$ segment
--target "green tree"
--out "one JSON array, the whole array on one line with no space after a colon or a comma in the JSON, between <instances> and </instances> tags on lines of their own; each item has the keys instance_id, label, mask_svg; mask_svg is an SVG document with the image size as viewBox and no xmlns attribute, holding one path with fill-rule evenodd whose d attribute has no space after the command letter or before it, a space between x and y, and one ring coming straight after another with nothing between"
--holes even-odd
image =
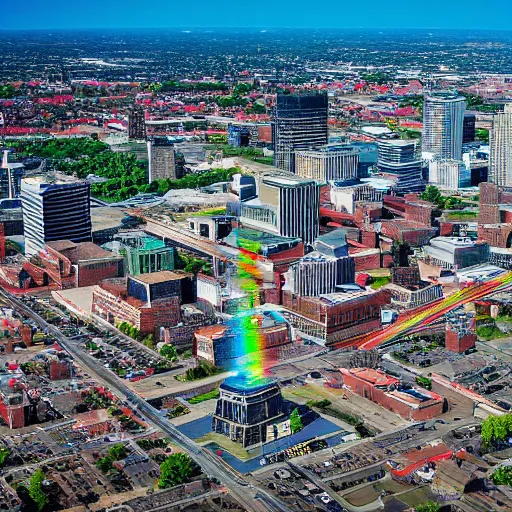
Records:
<instances>
[{"instance_id":1,"label":"green tree","mask_svg":"<svg viewBox=\"0 0 512 512\"><path fill-rule=\"evenodd\" d=\"M5 99L11 98L15 96L16 94L16 89L10 84L3 84L5 85L0 85L0 98Z\"/></svg>"},{"instance_id":2,"label":"green tree","mask_svg":"<svg viewBox=\"0 0 512 512\"><path fill-rule=\"evenodd\" d=\"M438 512L440 509L440 505L436 502L430 500L422 504L415 507L416 512Z\"/></svg>"},{"instance_id":3,"label":"green tree","mask_svg":"<svg viewBox=\"0 0 512 512\"><path fill-rule=\"evenodd\" d=\"M113 464L114 460L111 456L107 455L107 456L99 458L96 462L96 465L101 472L103 473L107 473L113 469Z\"/></svg>"},{"instance_id":4,"label":"green tree","mask_svg":"<svg viewBox=\"0 0 512 512\"><path fill-rule=\"evenodd\" d=\"M440 191L437 187L430 185L426 187L426 189L420 196L421 199L431 202L435 204L440 208L444 208L445 200Z\"/></svg>"},{"instance_id":5,"label":"green tree","mask_svg":"<svg viewBox=\"0 0 512 512\"><path fill-rule=\"evenodd\" d=\"M298 408L295 408L292 412L290 416L290 427L293 435L303 429L303 425L301 417L299 413Z\"/></svg>"},{"instance_id":6,"label":"green tree","mask_svg":"<svg viewBox=\"0 0 512 512\"><path fill-rule=\"evenodd\" d=\"M147 347L151 349L154 349L155 347L155 343L154 339L153 334L149 334L143 339L142 343Z\"/></svg>"},{"instance_id":7,"label":"green tree","mask_svg":"<svg viewBox=\"0 0 512 512\"><path fill-rule=\"evenodd\" d=\"M186 454L181 452L170 455L160 466L160 477L158 483L159 488L165 489L163 488L173 487L190 481L192 477L198 475L201 468Z\"/></svg>"},{"instance_id":8,"label":"green tree","mask_svg":"<svg viewBox=\"0 0 512 512\"><path fill-rule=\"evenodd\" d=\"M0 449L0 467L3 466L3 465L11 453L11 450L7 448L3 447L1 448Z\"/></svg>"},{"instance_id":9,"label":"green tree","mask_svg":"<svg viewBox=\"0 0 512 512\"><path fill-rule=\"evenodd\" d=\"M45 479L45 474L39 467L32 475L30 479L28 488L30 496L34 502L39 512L43 510L47 505L49 501L47 494L43 491L42 486Z\"/></svg>"},{"instance_id":10,"label":"green tree","mask_svg":"<svg viewBox=\"0 0 512 512\"><path fill-rule=\"evenodd\" d=\"M109 456L113 458L115 461L123 459L126 457L127 453L125 445L122 443L118 443L109 448L108 452Z\"/></svg>"},{"instance_id":11,"label":"green tree","mask_svg":"<svg viewBox=\"0 0 512 512\"><path fill-rule=\"evenodd\" d=\"M160 350L160 354L164 357L168 359L169 361L174 362L178 360L178 356L176 348L173 345L169 344L164 344Z\"/></svg>"},{"instance_id":12,"label":"green tree","mask_svg":"<svg viewBox=\"0 0 512 512\"><path fill-rule=\"evenodd\" d=\"M501 466L494 471L491 475L491 479L494 484L499 485L507 485L512 487L512 466Z\"/></svg>"}]
</instances>

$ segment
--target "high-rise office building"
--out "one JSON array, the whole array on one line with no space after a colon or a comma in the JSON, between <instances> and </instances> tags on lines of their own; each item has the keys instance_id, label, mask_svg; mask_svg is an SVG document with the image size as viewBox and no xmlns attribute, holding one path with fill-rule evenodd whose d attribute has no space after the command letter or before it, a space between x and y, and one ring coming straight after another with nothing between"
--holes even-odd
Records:
<instances>
[{"instance_id":1,"label":"high-rise office building","mask_svg":"<svg viewBox=\"0 0 512 512\"><path fill-rule=\"evenodd\" d=\"M137 107L129 112L128 121L128 135L130 139L135 139L140 140L146 138L146 133L145 116L144 111L141 107Z\"/></svg>"},{"instance_id":2,"label":"high-rise office building","mask_svg":"<svg viewBox=\"0 0 512 512\"><path fill-rule=\"evenodd\" d=\"M299 178L291 175L287 176L273 176L265 175L260 178L258 189L258 198L241 203L240 219L243 224L253 228L274 233L284 237L301 238L306 245L311 245L319 233L319 186L315 181Z\"/></svg>"},{"instance_id":3,"label":"high-rise office building","mask_svg":"<svg viewBox=\"0 0 512 512\"><path fill-rule=\"evenodd\" d=\"M433 93L425 97L423 112L423 152L430 153L441 158L461 160L462 156L462 149L464 118L466 103L464 98L453 93Z\"/></svg>"},{"instance_id":4,"label":"high-rise office building","mask_svg":"<svg viewBox=\"0 0 512 512\"><path fill-rule=\"evenodd\" d=\"M493 121L493 126L490 132L490 136L489 143L490 147L489 160L489 172L488 181L501 186L512 186L512 104L505 104L505 111L495 114Z\"/></svg>"},{"instance_id":5,"label":"high-rise office building","mask_svg":"<svg viewBox=\"0 0 512 512\"><path fill-rule=\"evenodd\" d=\"M423 191L425 186L422 177L422 164L418 140L384 139L378 141L378 166L380 171L385 174L390 174L395 180L395 191L399 193Z\"/></svg>"},{"instance_id":6,"label":"high-rise office building","mask_svg":"<svg viewBox=\"0 0 512 512\"><path fill-rule=\"evenodd\" d=\"M149 166L149 182L160 179L176 179L177 176L174 144L165 137L153 137L147 141Z\"/></svg>"},{"instance_id":7,"label":"high-rise office building","mask_svg":"<svg viewBox=\"0 0 512 512\"><path fill-rule=\"evenodd\" d=\"M92 240L92 228L90 212L90 185L86 182L59 182L51 183L45 182L42 177L22 179L21 189L25 242L25 255L30 256L37 254L47 242L61 240L69 240L73 242L86 242Z\"/></svg>"},{"instance_id":8,"label":"high-rise office building","mask_svg":"<svg viewBox=\"0 0 512 512\"><path fill-rule=\"evenodd\" d=\"M464 116L463 127L463 144L474 142L475 141L476 127L476 116L474 113L466 112Z\"/></svg>"},{"instance_id":9,"label":"high-rise office building","mask_svg":"<svg viewBox=\"0 0 512 512\"><path fill-rule=\"evenodd\" d=\"M328 145L311 150L297 151L295 155L295 170L296 174L302 177L324 182L329 181L345 181L354 179L358 177L359 159L359 151L350 145L345 146L341 145L332 146Z\"/></svg>"},{"instance_id":10,"label":"high-rise office building","mask_svg":"<svg viewBox=\"0 0 512 512\"><path fill-rule=\"evenodd\" d=\"M328 98L326 92L309 92L297 94L277 94L276 103L272 125L272 139L274 150L274 166L295 173L295 151L309 149L318 146L326 145L328 141Z\"/></svg>"}]
</instances>

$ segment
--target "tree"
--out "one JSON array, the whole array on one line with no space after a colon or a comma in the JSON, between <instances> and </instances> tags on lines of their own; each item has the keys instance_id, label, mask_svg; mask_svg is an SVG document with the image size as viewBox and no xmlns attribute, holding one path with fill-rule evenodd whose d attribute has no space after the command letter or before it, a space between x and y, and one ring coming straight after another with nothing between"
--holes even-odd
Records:
<instances>
[{"instance_id":1,"label":"tree","mask_svg":"<svg viewBox=\"0 0 512 512\"><path fill-rule=\"evenodd\" d=\"M153 334L149 334L143 339L142 344L151 349L154 349L155 347L155 343L154 339Z\"/></svg>"},{"instance_id":2,"label":"tree","mask_svg":"<svg viewBox=\"0 0 512 512\"><path fill-rule=\"evenodd\" d=\"M416 512L438 512L440 509L440 505L436 502L430 500L422 504L415 507Z\"/></svg>"},{"instance_id":3,"label":"tree","mask_svg":"<svg viewBox=\"0 0 512 512\"><path fill-rule=\"evenodd\" d=\"M7 448L3 447L1 448L0 449L0 467L3 466L4 463L11 453L11 450Z\"/></svg>"},{"instance_id":4,"label":"tree","mask_svg":"<svg viewBox=\"0 0 512 512\"><path fill-rule=\"evenodd\" d=\"M303 425L300 414L299 413L298 408L295 408L292 412L290 418L290 427L293 435L303 429Z\"/></svg>"},{"instance_id":5,"label":"tree","mask_svg":"<svg viewBox=\"0 0 512 512\"><path fill-rule=\"evenodd\" d=\"M33 474L29 482L29 494L36 506L39 512L43 510L49 502L49 498L43 490L42 485L45 479L45 474L39 467Z\"/></svg>"},{"instance_id":6,"label":"tree","mask_svg":"<svg viewBox=\"0 0 512 512\"><path fill-rule=\"evenodd\" d=\"M157 485L162 489L179 485L190 481L192 477L198 475L201 468L186 454L181 452L170 455L160 466L160 478Z\"/></svg>"},{"instance_id":7,"label":"tree","mask_svg":"<svg viewBox=\"0 0 512 512\"><path fill-rule=\"evenodd\" d=\"M494 484L499 485L507 485L512 487L512 466L501 466L494 471L491 475L491 479Z\"/></svg>"},{"instance_id":8,"label":"tree","mask_svg":"<svg viewBox=\"0 0 512 512\"><path fill-rule=\"evenodd\" d=\"M113 464L114 460L111 456L107 455L107 456L100 458L96 461L96 465L101 472L103 473L107 473L113 469Z\"/></svg>"},{"instance_id":9,"label":"tree","mask_svg":"<svg viewBox=\"0 0 512 512\"><path fill-rule=\"evenodd\" d=\"M108 453L115 461L125 458L127 454L126 448L124 444L122 443L118 443L109 448Z\"/></svg>"},{"instance_id":10,"label":"tree","mask_svg":"<svg viewBox=\"0 0 512 512\"><path fill-rule=\"evenodd\" d=\"M420 193L420 198L426 201L431 202L435 204L440 208L444 208L445 201L439 189L433 185L429 185L421 195Z\"/></svg>"},{"instance_id":11,"label":"tree","mask_svg":"<svg viewBox=\"0 0 512 512\"><path fill-rule=\"evenodd\" d=\"M178 356L176 348L173 345L169 344L164 344L160 350L160 354L164 357L173 362L178 360Z\"/></svg>"}]
</instances>

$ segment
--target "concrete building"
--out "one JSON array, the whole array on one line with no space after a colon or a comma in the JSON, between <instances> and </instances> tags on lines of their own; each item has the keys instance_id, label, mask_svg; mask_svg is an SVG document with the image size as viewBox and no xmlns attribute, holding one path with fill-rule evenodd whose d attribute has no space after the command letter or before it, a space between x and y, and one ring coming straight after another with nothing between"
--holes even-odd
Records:
<instances>
[{"instance_id":1,"label":"concrete building","mask_svg":"<svg viewBox=\"0 0 512 512\"><path fill-rule=\"evenodd\" d=\"M316 146L322 146L328 144L328 97L326 92L308 92L296 94L277 94L275 110L272 123L272 139L274 151L274 166L295 173L295 152L312 148Z\"/></svg>"},{"instance_id":2,"label":"concrete building","mask_svg":"<svg viewBox=\"0 0 512 512\"><path fill-rule=\"evenodd\" d=\"M397 193L408 193L412 192L423 191L425 187L422 177L422 162L418 140L384 139L378 140L378 169L385 175L389 175L394 179L395 183L394 188Z\"/></svg>"},{"instance_id":3,"label":"concrete building","mask_svg":"<svg viewBox=\"0 0 512 512\"><path fill-rule=\"evenodd\" d=\"M294 238L300 237L306 245L311 245L319 233L319 187L315 181L292 176L265 175L260 178L258 189L258 198L241 203L240 220L242 224L253 228L271 232L286 237Z\"/></svg>"},{"instance_id":4,"label":"concrete building","mask_svg":"<svg viewBox=\"0 0 512 512\"><path fill-rule=\"evenodd\" d=\"M464 119L466 105L465 98L454 93L443 93L433 93L425 97L423 112L423 125L422 152L445 159L450 159L461 160L462 156L462 150Z\"/></svg>"},{"instance_id":5,"label":"concrete building","mask_svg":"<svg viewBox=\"0 0 512 512\"><path fill-rule=\"evenodd\" d=\"M30 257L38 253L48 241L69 240L73 242L87 242L92 240L92 227L90 211L90 183L79 181L66 182L62 181L51 183L47 182L41 177L22 179L22 190L21 194L25 241L25 254Z\"/></svg>"},{"instance_id":6,"label":"concrete building","mask_svg":"<svg viewBox=\"0 0 512 512\"><path fill-rule=\"evenodd\" d=\"M180 271L160 271L147 274L141 274L137 276L128 276L127 285L127 289L128 295L146 303L151 306L152 301L174 297L179 297L181 304L195 302L196 296L196 290L195 281L192 274Z\"/></svg>"},{"instance_id":7,"label":"concrete building","mask_svg":"<svg viewBox=\"0 0 512 512\"><path fill-rule=\"evenodd\" d=\"M402 286L393 283L385 286L385 289L389 290L391 294L391 305L399 310L410 310L433 302L443 297L443 292L442 285L438 284L432 284L425 286Z\"/></svg>"},{"instance_id":8,"label":"concrete building","mask_svg":"<svg viewBox=\"0 0 512 512\"><path fill-rule=\"evenodd\" d=\"M160 179L174 179L178 178L176 170L175 154L174 149L174 144L165 137L153 137L148 139L147 146L148 150L149 170L149 182Z\"/></svg>"},{"instance_id":9,"label":"concrete building","mask_svg":"<svg viewBox=\"0 0 512 512\"><path fill-rule=\"evenodd\" d=\"M346 212L353 215L356 211L358 203L382 203L384 192L376 189L370 185L362 184L350 185L346 186L341 183L333 183L330 188L330 201L336 211L341 212Z\"/></svg>"},{"instance_id":10,"label":"concrete building","mask_svg":"<svg viewBox=\"0 0 512 512\"><path fill-rule=\"evenodd\" d=\"M338 229L316 238L314 245L315 250L302 257L298 262L291 264L289 269L285 276L285 285L282 290L287 290L299 296L319 296L323 294L333 293L337 291L338 286L355 282L355 260L349 256L348 245L346 239L346 232L342 229Z\"/></svg>"},{"instance_id":11,"label":"concrete building","mask_svg":"<svg viewBox=\"0 0 512 512\"><path fill-rule=\"evenodd\" d=\"M471 170L467 168L464 162L460 160L438 159L434 159L429 162L429 184L434 185L441 189L448 190L456 190L471 186Z\"/></svg>"},{"instance_id":12,"label":"concrete building","mask_svg":"<svg viewBox=\"0 0 512 512\"><path fill-rule=\"evenodd\" d=\"M494 115L492 129L490 130L489 145L489 166L488 181L500 186L512 186L512 102L505 105L504 111Z\"/></svg>"},{"instance_id":13,"label":"concrete building","mask_svg":"<svg viewBox=\"0 0 512 512\"><path fill-rule=\"evenodd\" d=\"M441 267L449 269L459 269L487 262L489 259L489 245L484 242L473 241L469 238L457 237L436 237L431 240L429 245L425 247L425 251L430 262Z\"/></svg>"},{"instance_id":14,"label":"concrete building","mask_svg":"<svg viewBox=\"0 0 512 512\"><path fill-rule=\"evenodd\" d=\"M336 145L332 146L328 145L310 150L298 150L295 154L295 170L296 174L304 178L313 179L320 182L352 180L358 178L359 160L359 151L351 146Z\"/></svg>"},{"instance_id":15,"label":"concrete building","mask_svg":"<svg viewBox=\"0 0 512 512\"><path fill-rule=\"evenodd\" d=\"M372 401L410 421L421 421L433 418L443 413L443 397L434 392L402 385L399 379L386 374L382 371L368 368L341 368L340 370L345 384L355 393L362 397Z\"/></svg>"}]
</instances>

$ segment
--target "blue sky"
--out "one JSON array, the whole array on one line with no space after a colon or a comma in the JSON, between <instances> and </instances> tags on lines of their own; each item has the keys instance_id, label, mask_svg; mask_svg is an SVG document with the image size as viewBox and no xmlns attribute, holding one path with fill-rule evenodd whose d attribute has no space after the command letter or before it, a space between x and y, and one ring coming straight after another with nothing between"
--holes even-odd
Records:
<instances>
[{"instance_id":1,"label":"blue sky","mask_svg":"<svg viewBox=\"0 0 512 512\"><path fill-rule=\"evenodd\" d=\"M137 0L89 0L85 1L69 0L25 0L22 4L13 0L6 0L3 4L0 16L0 29L88 28L165 27L323 27L358 28L443 28L507 30L512 29L512 0L495 0L487 3L475 0L437 0L413 2L406 0L330 0L326 2L299 0L278 1L272 0L255 0L251 1L235 0L155 0L148 2Z\"/></svg>"}]
</instances>

